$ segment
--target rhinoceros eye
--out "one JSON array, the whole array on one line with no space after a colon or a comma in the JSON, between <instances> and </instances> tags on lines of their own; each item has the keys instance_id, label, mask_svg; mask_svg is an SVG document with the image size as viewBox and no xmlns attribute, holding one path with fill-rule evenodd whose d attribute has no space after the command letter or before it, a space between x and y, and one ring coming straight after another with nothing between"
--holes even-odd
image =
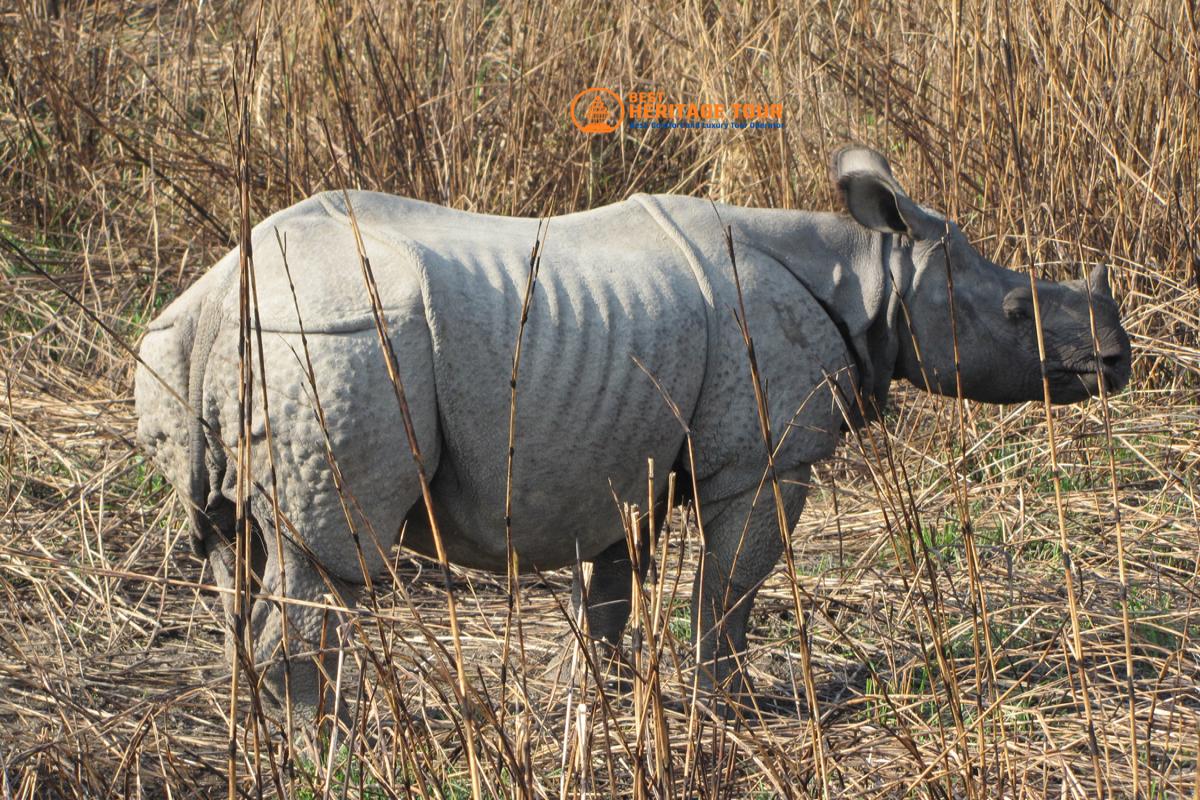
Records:
<instances>
[{"instance_id":1,"label":"rhinoceros eye","mask_svg":"<svg viewBox=\"0 0 1200 800\"><path fill-rule=\"evenodd\" d=\"M1030 319L1033 315L1032 293L1028 287L1019 287L1007 293L1003 300L1003 311L1008 318L1016 321Z\"/></svg>"}]
</instances>

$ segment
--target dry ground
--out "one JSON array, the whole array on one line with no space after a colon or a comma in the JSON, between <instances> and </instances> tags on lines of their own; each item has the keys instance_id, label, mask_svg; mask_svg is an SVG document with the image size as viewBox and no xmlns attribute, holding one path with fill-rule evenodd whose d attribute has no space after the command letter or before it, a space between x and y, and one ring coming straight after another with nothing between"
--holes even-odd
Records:
<instances>
[{"instance_id":1,"label":"dry ground","mask_svg":"<svg viewBox=\"0 0 1200 800\"><path fill-rule=\"evenodd\" d=\"M485 796L568 796L637 792L647 796L1200 797L1198 426L1200 422L1200 11L1190 2L1057 0L1013 7L993 2L824 3L793 10L719 3L407 5L361 2L116 4L49 1L0 5L0 357L4 390L0 410L0 797L266 795L309 797L470 796L472 779L463 730L472 729L477 782ZM402 558L354 632L367 680L348 664L343 678L359 712L356 733L297 752L264 735L244 691L230 727L230 684L209 577L184 544L184 510L132 445L131 355L145 321L237 240L243 206L252 220L319 189L356 184L470 209L530 215L586 208L640 191L676 191L765 206L834 208L823 159L847 138L881 147L914 197L952 213L987 256L1056 279L1107 262L1134 346L1134 382L1120 395L1052 412L1036 403L1003 409L959 404L897 386L892 412L820 468L809 507L793 536L794 575L780 569L758 599L750 670L773 707L740 724L718 725L689 706L685 598L695 536L676 518L646 616L648 653L661 653L661 682L622 693L576 663L574 692L560 681L581 653L564 610L569 575L524 580L514 597L502 577L454 573L470 711L456 698L446 604L437 565ZM783 102L783 132L650 131L589 139L569 125L564 109L588 85L664 91L672 97Z\"/></svg>"}]
</instances>

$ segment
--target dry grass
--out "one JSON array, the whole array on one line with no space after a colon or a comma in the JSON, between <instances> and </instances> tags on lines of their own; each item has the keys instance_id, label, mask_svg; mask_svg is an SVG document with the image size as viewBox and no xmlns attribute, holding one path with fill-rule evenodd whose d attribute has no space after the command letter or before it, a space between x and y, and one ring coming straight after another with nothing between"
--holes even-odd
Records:
<instances>
[{"instance_id":1,"label":"dry grass","mask_svg":"<svg viewBox=\"0 0 1200 800\"><path fill-rule=\"evenodd\" d=\"M914 197L953 213L987 256L1050 277L1078 277L1082 264L1108 263L1134 345L1134 383L1118 397L1055 410L1053 455L1043 407L966 407L897 387L893 413L819 469L820 484L793 538L796 575L777 572L758 600L750 670L779 706L760 723L720 726L688 707L687 645L677 639L695 540L677 518L644 623L662 660L659 686L637 684L636 701L601 685L577 662L574 691L554 682L556 660L581 655L564 610L569 575L521 581L506 664L506 579L454 572L479 779L486 795L1077 797L1200 797L1198 425L1200 421L1200 14L1191 3L1055 1L1016 8L994 3L817 4L799 12L716 4L500 4L264 3L261 11L213 2L139 5L47 1L0 8L0 202L3 398L0 404L0 592L0 797L183 796L226 792L229 686L210 578L183 545L184 511L132 446L131 359L112 333L134 343L148 318L236 241L241 213L237 164L245 157L252 219L327 187L351 184L489 212L534 215L586 208L641 191L675 191L758 205L833 208L823 161L835 143L854 138L883 148ZM317 763L271 738L247 715L236 729L235 791L307 797L466 796L471 791L440 575L429 563L399 559L400 576L355 630L367 681L345 674L361 725ZM570 97L590 84L721 100L766 99L786 105L784 132L649 131L631 136L583 137L565 119ZM822 724L811 725L797 631L806 629ZM800 585L809 618L797 625L791 584ZM14 252L14 243L79 304ZM380 675L366 654L388 657ZM1068 609L1067 569L1077 601Z\"/></svg>"}]
</instances>

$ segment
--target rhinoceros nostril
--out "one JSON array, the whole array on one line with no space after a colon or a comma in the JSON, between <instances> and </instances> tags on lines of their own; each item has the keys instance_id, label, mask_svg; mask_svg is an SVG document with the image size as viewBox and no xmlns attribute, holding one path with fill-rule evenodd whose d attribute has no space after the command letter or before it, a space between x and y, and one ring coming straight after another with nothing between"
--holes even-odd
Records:
<instances>
[{"instance_id":1,"label":"rhinoceros nostril","mask_svg":"<svg viewBox=\"0 0 1200 800\"><path fill-rule=\"evenodd\" d=\"M1117 370L1123 365L1123 355L1118 354L1103 356L1101 360L1105 369L1110 370Z\"/></svg>"}]
</instances>

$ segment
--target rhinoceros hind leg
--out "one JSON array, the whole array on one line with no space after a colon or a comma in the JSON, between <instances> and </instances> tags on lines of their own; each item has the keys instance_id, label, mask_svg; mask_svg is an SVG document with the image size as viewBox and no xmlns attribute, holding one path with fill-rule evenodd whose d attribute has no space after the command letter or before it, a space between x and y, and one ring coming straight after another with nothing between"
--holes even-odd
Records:
<instances>
[{"instance_id":1,"label":"rhinoceros hind leg","mask_svg":"<svg viewBox=\"0 0 1200 800\"><path fill-rule=\"evenodd\" d=\"M591 575L586 592L587 605L586 616L589 636L603 645L611 656L619 652L623 632L630 614L632 593L633 567L627 542L623 539L603 551L591 560ZM650 561L649 542L644 522L640 537L639 584L645 575ZM577 574L572 585L572 611L577 614L583 602L585 592L581 579L582 575Z\"/></svg>"},{"instance_id":2,"label":"rhinoceros hind leg","mask_svg":"<svg viewBox=\"0 0 1200 800\"><path fill-rule=\"evenodd\" d=\"M231 664L236 657L243 668L247 663L246 654L252 656L253 672L261 697L279 711L289 697L295 721L311 721L320 714L333 714L338 663L337 655L348 632L344 624L357 594L352 587L317 567L313 559L291 540L276 541L271 529L264 535L255 523L250 555L252 574L245 625L238 622L233 594L235 553L232 537L209 549L209 559L217 583L223 590L222 603L226 619L226 654Z\"/></svg>"}]
</instances>

